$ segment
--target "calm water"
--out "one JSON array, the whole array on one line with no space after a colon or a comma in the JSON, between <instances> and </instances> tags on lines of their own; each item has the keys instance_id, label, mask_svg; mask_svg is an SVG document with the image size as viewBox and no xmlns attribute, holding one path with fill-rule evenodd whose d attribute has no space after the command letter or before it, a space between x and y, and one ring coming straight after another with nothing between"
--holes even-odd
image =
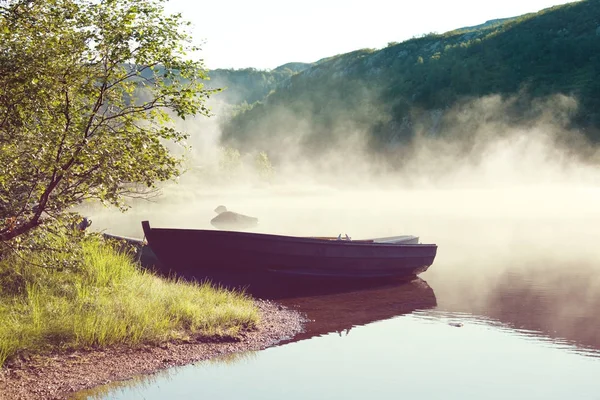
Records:
<instances>
[{"instance_id":1,"label":"calm water","mask_svg":"<svg viewBox=\"0 0 600 400\"><path fill-rule=\"evenodd\" d=\"M307 331L284 343L264 351L204 362L102 387L80 396L103 399L360 399L372 398L467 399L600 399L600 208L600 190L561 194L557 192L540 193L506 192L498 201L498 193L444 193L446 207L430 197L407 193L384 200L371 200L367 213L364 205L343 203L339 208L325 206L326 212L306 211L306 198L286 202L285 214L272 214L278 203L252 202L245 204L251 215L270 215L261 220L264 231L285 231L282 226L295 227L283 233L300 234L319 232L338 235L322 221L331 221L345 233L364 232L364 237L394 234L420 234L422 241L440 245L434 265L416 281L407 284L357 290L341 290L318 295L291 294L279 301L308 315ZM409 210L396 204L417 204Z\"/></svg>"}]
</instances>

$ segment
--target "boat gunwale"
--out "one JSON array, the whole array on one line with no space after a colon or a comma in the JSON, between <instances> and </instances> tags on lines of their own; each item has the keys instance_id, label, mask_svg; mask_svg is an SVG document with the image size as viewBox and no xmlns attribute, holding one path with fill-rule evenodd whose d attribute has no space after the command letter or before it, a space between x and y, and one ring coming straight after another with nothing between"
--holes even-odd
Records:
<instances>
[{"instance_id":1,"label":"boat gunwale","mask_svg":"<svg viewBox=\"0 0 600 400\"><path fill-rule=\"evenodd\" d=\"M234 236L251 238L288 241L297 242L303 242L307 244L316 244L348 246L349 245L373 248L388 248L408 247L410 248L437 247L437 244L430 243L412 244L394 244L374 242L378 238L370 239L365 239L349 240L343 239L339 240L329 239L323 239L316 237L308 237L249 232L229 231L225 231L205 229L175 228L157 228L149 227L150 231L166 233L172 232L187 233L194 233L213 234L217 236ZM147 240L149 235L145 232Z\"/></svg>"}]
</instances>

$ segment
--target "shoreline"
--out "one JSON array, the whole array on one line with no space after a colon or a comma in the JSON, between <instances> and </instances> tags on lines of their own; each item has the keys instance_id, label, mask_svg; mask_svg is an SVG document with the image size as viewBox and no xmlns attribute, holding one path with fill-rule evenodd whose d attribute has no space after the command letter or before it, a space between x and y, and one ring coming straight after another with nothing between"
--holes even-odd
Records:
<instances>
[{"instance_id":1,"label":"shoreline","mask_svg":"<svg viewBox=\"0 0 600 400\"><path fill-rule=\"evenodd\" d=\"M160 345L143 345L132 348L124 345L94 350L80 350L63 353L31 357L11 363L0 370L0 396L3 400L40 399L66 399L78 392L116 381L128 380L138 375L149 375L168 368L185 365L228 354L261 350L274 345L302 331L305 319L299 312L282 306L274 302L255 299L254 303L260 310L261 320L257 330L241 333L236 339L208 341L206 339L170 342Z\"/></svg>"}]
</instances>

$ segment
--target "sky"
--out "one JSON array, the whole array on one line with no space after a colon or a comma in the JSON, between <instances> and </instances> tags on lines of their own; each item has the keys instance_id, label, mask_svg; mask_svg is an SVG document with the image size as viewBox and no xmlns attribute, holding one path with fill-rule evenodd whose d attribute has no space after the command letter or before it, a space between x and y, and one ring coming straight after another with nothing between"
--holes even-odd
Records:
<instances>
[{"instance_id":1,"label":"sky","mask_svg":"<svg viewBox=\"0 0 600 400\"><path fill-rule=\"evenodd\" d=\"M214 0L209 2L193 0L171 0L167 6L167 12L181 12L185 19L192 22L194 42L202 47L199 57L203 59L208 69L253 67L259 69L272 69L289 62L313 62L323 58L364 48L381 48L394 41L399 42L431 32L442 33L462 27L477 25L492 19L516 16L573 1L549 0L510 0L498 1L464 0L443 1L437 0L304 0L300 1L254 0Z\"/></svg>"}]
</instances>

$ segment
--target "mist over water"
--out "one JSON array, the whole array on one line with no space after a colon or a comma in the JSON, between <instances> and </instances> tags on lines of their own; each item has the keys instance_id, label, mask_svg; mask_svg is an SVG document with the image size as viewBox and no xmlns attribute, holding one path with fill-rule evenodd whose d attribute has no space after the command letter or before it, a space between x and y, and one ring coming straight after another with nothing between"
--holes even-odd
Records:
<instances>
[{"instance_id":1,"label":"mist over water","mask_svg":"<svg viewBox=\"0 0 600 400\"><path fill-rule=\"evenodd\" d=\"M585 141L581 133L568 128L568 116L575 107L571 98L552 98L540 103L536 118L517 126L506 113L514 100L490 96L447 111L439 132L418 131L412 142L395 148L398 163L389 165L358 138L366 133L350 131L325 150L327 155L316 160L298 160L296 149L288 147L283 133L276 154L266 154L271 159L279 159L265 175L264 166L257 165L255 152L246 153L243 149L224 149L220 143L218 118L182 121L180 128L190 132L191 151L186 152L186 171L177 183L166 183L162 188L162 195L149 201L135 200L127 214L92 206L83 209L96 217L94 228L114 231L118 234L133 234L140 231L138 217L143 216L158 225L208 228L216 206L222 203L232 210L257 216L261 220L259 230L291 234L326 234L348 229L357 237L365 235L381 235L415 229L425 240L455 221L464 224L500 220L496 227L538 227L537 237L550 229L548 224L564 223L568 229L594 229L587 220L600 217L596 206L600 187L600 154L597 147ZM215 106L216 114L227 112L223 106Z\"/></svg>"},{"instance_id":2,"label":"mist over water","mask_svg":"<svg viewBox=\"0 0 600 400\"><path fill-rule=\"evenodd\" d=\"M423 131L407 146L397 151L401 166L392 168L367 151L365 146L355 144L331 148L326 159L298 162L296 150L282 147L268 177L261 175L253 154L245 155L242 148L238 158L224 162L218 138L218 129L209 123L193 135L193 151L189 170L178 182L164 185L162 196L151 201L136 200L127 214L92 206L84 210L94 221L93 228L118 235L143 237L140 221L149 220L152 226L208 229L216 207L222 204L230 210L259 218L258 232L305 236L335 236L346 233L354 239L410 234L421 237L421 243L435 243L439 246L437 258L430 270L421 275L435 291L439 310L484 315L520 329L534 329L552 337L568 339L581 345L600 349L600 340L594 334L600 330L600 321L595 312L600 306L600 173L597 148L586 142L580 133L568 128L568 114L573 104L569 98L549 99L539 118L522 125L509 124L503 114L507 104L496 98L486 98L449 112L445 118L444 131L434 135Z\"/></svg>"}]
</instances>

